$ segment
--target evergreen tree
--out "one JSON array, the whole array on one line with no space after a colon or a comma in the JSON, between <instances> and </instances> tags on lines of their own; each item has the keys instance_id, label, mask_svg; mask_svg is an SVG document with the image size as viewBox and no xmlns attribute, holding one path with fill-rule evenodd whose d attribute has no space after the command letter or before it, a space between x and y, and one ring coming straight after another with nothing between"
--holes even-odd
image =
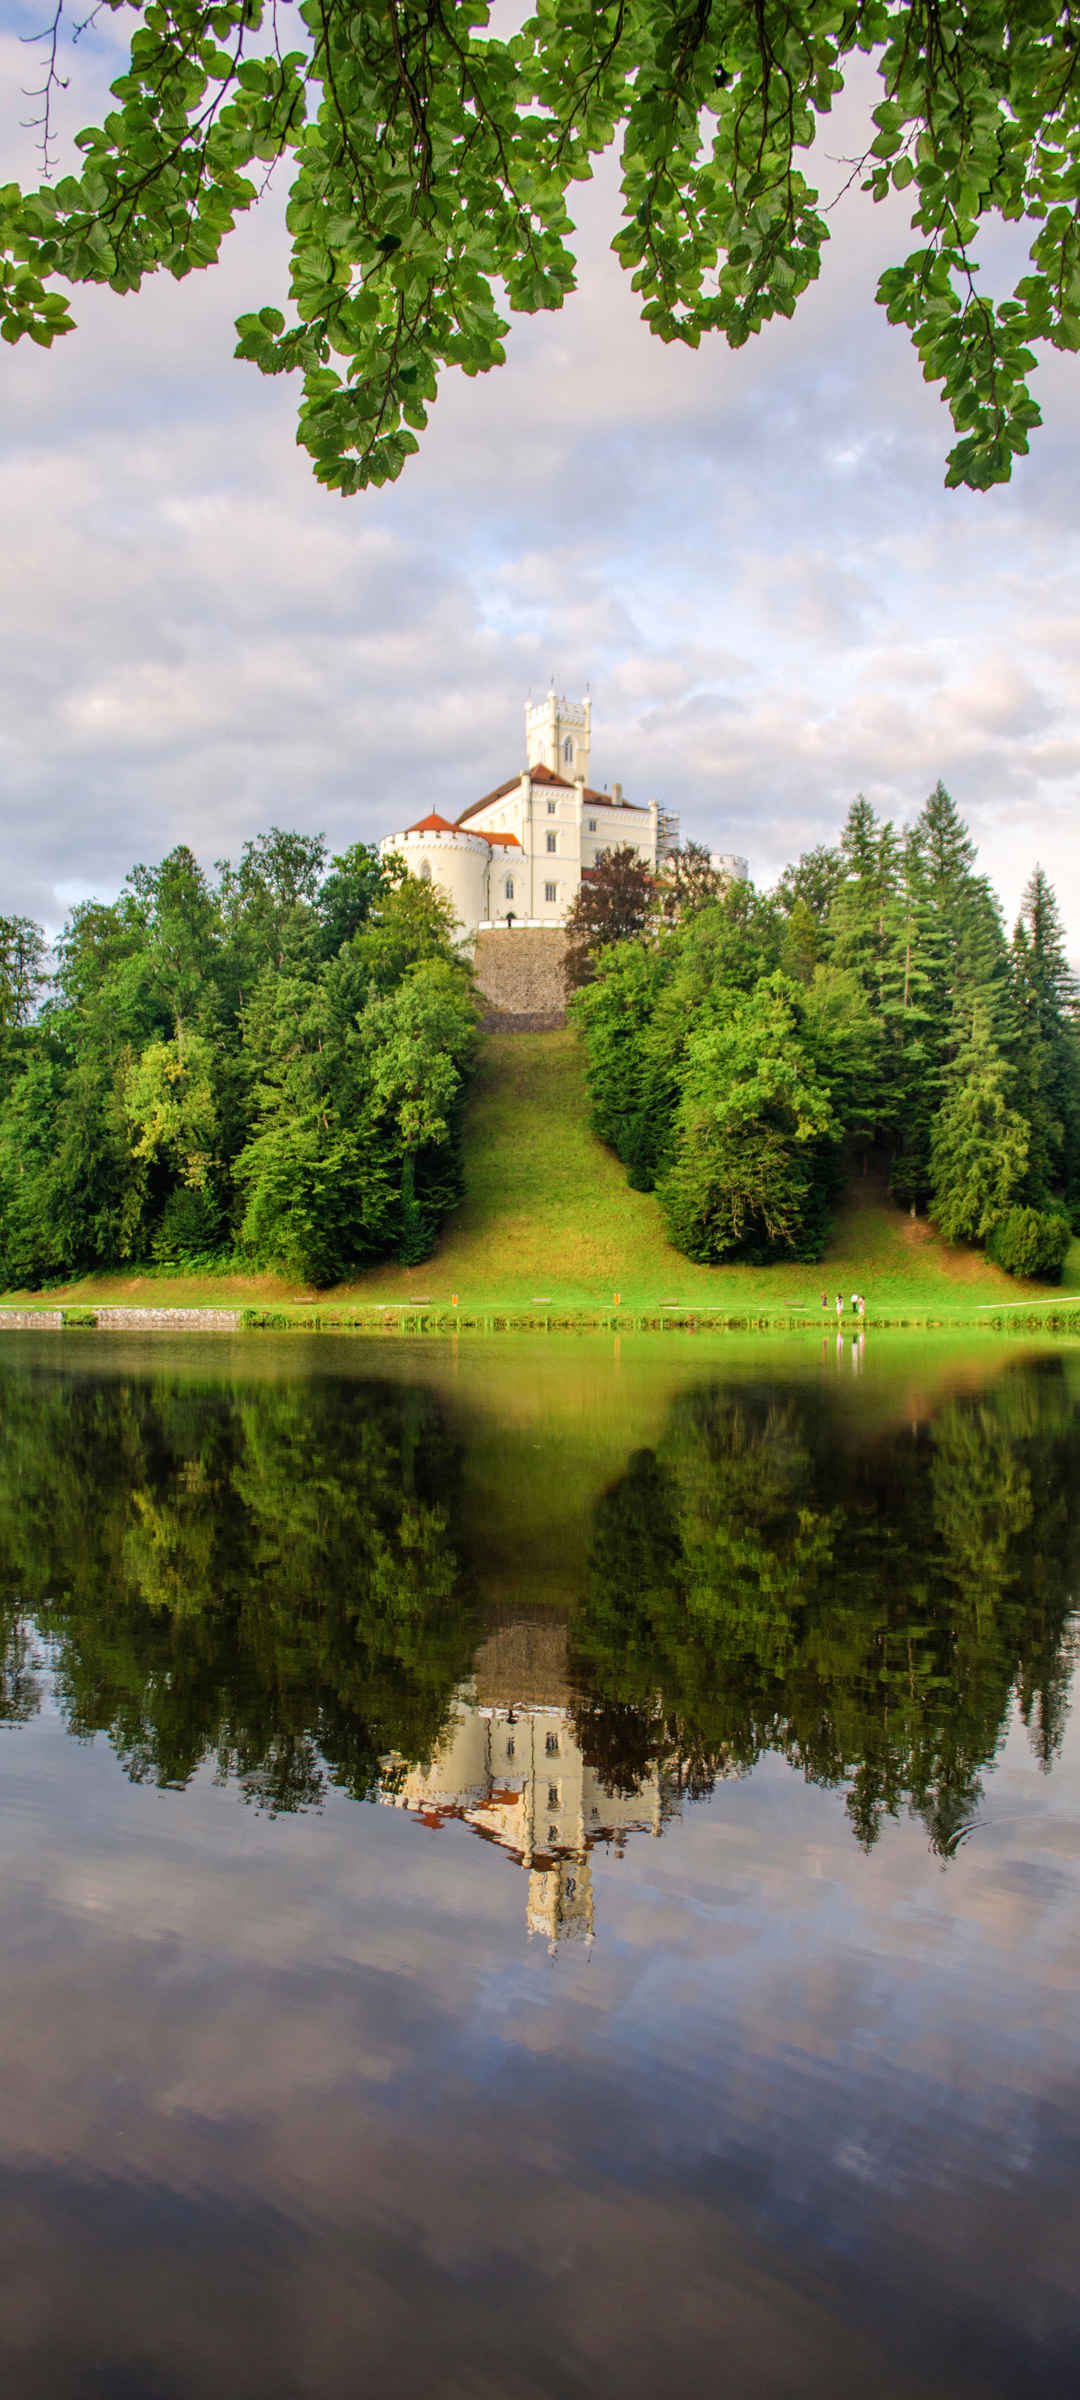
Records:
<instances>
[{"instance_id":1,"label":"evergreen tree","mask_svg":"<svg viewBox=\"0 0 1080 2400\"><path fill-rule=\"evenodd\" d=\"M1022 1187L1027 1163L1029 1136L1026 1121L1009 1103L1012 1074L993 1041L985 1005L977 999L961 1011L963 1022L931 1141L932 1213L941 1233L950 1241L984 1242Z\"/></svg>"},{"instance_id":2,"label":"evergreen tree","mask_svg":"<svg viewBox=\"0 0 1080 2400\"><path fill-rule=\"evenodd\" d=\"M1080 994L1066 955L1063 931L1055 894L1041 867L1036 867L1026 887L1012 945L1012 991L1017 1030L1016 1051L1018 1095L1031 1127L1031 1149L1024 1198L1040 1209L1052 1198L1063 1198L1075 1225L1080 1226Z\"/></svg>"}]
</instances>

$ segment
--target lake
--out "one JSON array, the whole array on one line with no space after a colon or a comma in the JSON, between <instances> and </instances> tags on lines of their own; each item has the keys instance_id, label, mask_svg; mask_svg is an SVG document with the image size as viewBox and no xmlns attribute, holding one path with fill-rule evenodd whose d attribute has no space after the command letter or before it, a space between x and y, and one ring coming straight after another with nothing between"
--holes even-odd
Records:
<instances>
[{"instance_id":1,"label":"lake","mask_svg":"<svg viewBox=\"0 0 1080 2400\"><path fill-rule=\"evenodd\" d=\"M497 2400L719 2388L760 2396L1046 2395L1080 2372L1076 2197L1080 2167L1080 1734L1072 1714L1080 1556L1080 1349L869 1334L799 1344L687 1336L439 1342L13 1335L0 1340L0 1989L3 2386L22 2400L301 2400L381 2390Z\"/></svg>"}]
</instances>

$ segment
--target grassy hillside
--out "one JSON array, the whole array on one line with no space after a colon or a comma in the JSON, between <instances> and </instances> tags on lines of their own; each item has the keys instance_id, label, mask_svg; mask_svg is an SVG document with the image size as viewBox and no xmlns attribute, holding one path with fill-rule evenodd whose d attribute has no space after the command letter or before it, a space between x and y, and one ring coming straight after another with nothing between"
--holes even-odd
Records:
<instances>
[{"instance_id":1,"label":"grassy hillside","mask_svg":"<svg viewBox=\"0 0 1080 2400\"><path fill-rule=\"evenodd\" d=\"M865 1291L872 1314L974 1321L996 1308L1051 1303L1080 1291L1080 1243L1074 1244L1060 1292L1011 1280L976 1253L948 1248L923 1220L913 1221L868 1187L856 1187L840 1212L826 1259L819 1266L699 1267L679 1255L666 1240L656 1199L630 1190L620 1165L588 1131L582 1059L573 1033L490 1036L468 1119L465 1202L445 1230L437 1254L421 1268L372 1268L333 1295L335 1302L369 1305L425 1300L442 1310L457 1293L460 1310L532 1311L541 1302L557 1310L610 1310L617 1292L621 1310L647 1314L673 1302L740 1315L822 1321L821 1291L837 1292ZM89 1277L47 1297L78 1301L136 1299L163 1305L244 1299L287 1308L309 1295L271 1275L184 1276L161 1271Z\"/></svg>"}]
</instances>

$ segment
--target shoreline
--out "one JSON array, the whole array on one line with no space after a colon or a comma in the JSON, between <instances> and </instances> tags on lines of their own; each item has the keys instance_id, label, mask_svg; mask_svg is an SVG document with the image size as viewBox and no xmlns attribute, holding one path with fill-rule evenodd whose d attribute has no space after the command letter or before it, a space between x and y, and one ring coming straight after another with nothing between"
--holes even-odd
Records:
<instances>
[{"instance_id":1,"label":"shoreline","mask_svg":"<svg viewBox=\"0 0 1080 2400\"><path fill-rule=\"evenodd\" d=\"M1061 1302L983 1304L968 1312L887 1306L863 1319L814 1318L809 1309L763 1313L722 1304L668 1303L649 1308L562 1306L554 1302L542 1311L508 1304L466 1308L408 1302L292 1307L246 1304L235 1307L88 1305L0 1306L0 1333L83 1332L245 1335L263 1333L347 1334L383 1340L467 1334L632 1333L768 1333L844 1340L868 1333L904 1330L1080 1335L1080 1300L1070 1295Z\"/></svg>"}]
</instances>

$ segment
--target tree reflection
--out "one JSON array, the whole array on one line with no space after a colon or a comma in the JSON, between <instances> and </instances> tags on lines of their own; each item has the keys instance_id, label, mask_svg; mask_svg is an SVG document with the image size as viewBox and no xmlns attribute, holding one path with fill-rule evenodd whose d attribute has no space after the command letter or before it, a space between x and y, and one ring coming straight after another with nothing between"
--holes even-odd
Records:
<instances>
[{"instance_id":1,"label":"tree reflection","mask_svg":"<svg viewBox=\"0 0 1080 2400\"><path fill-rule=\"evenodd\" d=\"M52 1678L68 1728L79 1738L105 1732L132 1779L182 1785L208 1759L264 1808L281 1812L318 1804L331 1782L360 1797L374 1788L387 1750L424 1758L440 1737L454 1687L468 1669L476 1634L455 1524L461 1462L433 1393L374 1383L293 1380L240 1392L166 1379L35 1379L13 1372L0 1383L0 1584L4 1594L2 1708L26 1718L36 1705L33 1632L48 1633Z\"/></svg>"},{"instance_id":2,"label":"tree reflection","mask_svg":"<svg viewBox=\"0 0 1080 2400\"><path fill-rule=\"evenodd\" d=\"M691 1386L673 1402L655 1448L641 1448L596 1505L586 1587L570 1626L575 1742L605 1792L625 1800L649 1788L695 1797L774 1751L812 1782L843 1790L854 1835L869 1850L888 1816L915 1809L942 1857L952 1855L973 1819L1014 1695L1044 1767L1060 1748L1074 1651L1068 1616L1077 1576L1080 1430L1061 1359L1013 1369L991 1390L946 1402L930 1421L874 1433L820 1385ZM299 1376L227 1386L210 1378L30 1372L0 1371L0 1721L27 1722L48 1679L73 1736L106 1735L132 1780L182 1786L207 1763L268 1812L316 1807L331 1786L365 1797L433 1760L466 1690L480 1632L462 1526L463 1450L437 1390L374 1377ZM499 1691L500 1706L566 1701L565 1655L560 1690ZM500 1544L489 1514L478 1537Z\"/></svg>"},{"instance_id":3,"label":"tree reflection","mask_svg":"<svg viewBox=\"0 0 1080 2400\"><path fill-rule=\"evenodd\" d=\"M1014 1691L1039 1760L1047 1766L1060 1746L1074 1649L1068 1621L1077 1572L1080 1433L1059 1366L1012 1371L990 1395L949 1401L927 1428L857 1444L804 1388L737 1396L715 1384L678 1400L656 1450L640 1451L597 1507L586 1595L573 1627L578 1736L585 1754L618 1788L632 1790L648 1765L673 1764L692 1792L775 1751L816 1784L845 1787L852 1830L869 1850L885 1817L914 1808L942 1856L951 1856L980 1803L982 1773L1000 1744Z\"/></svg>"}]
</instances>

